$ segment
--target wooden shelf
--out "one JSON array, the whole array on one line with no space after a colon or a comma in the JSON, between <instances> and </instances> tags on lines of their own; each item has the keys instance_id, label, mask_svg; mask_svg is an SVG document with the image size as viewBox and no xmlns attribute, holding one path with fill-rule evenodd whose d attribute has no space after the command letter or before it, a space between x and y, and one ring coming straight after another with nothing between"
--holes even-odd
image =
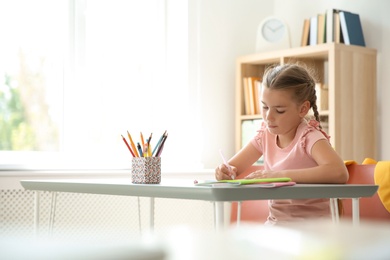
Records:
<instances>
[{"instance_id":1,"label":"wooden shelf","mask_svg":"<svg viewBox=\"0 0 390 260\"><path fill-rule=\"evenodd\" d=\"M327 131L331 138L332 145L344 160L354 160L361 162L365 157L376 158L377 154L376 125L376 58L377 54L376 50L359 46L332 43L308 46L283 50L246 55L238 58L236 64L236 152L243 146L241 128L243 121L261 119L261 115L245 115L243 92L243 77L261 77L268 65L299 62L303 63L314 70L318 82L327 85L328 105L326 110L319 111L322 120L327 126Z\"/></svg>"}]
</instances>

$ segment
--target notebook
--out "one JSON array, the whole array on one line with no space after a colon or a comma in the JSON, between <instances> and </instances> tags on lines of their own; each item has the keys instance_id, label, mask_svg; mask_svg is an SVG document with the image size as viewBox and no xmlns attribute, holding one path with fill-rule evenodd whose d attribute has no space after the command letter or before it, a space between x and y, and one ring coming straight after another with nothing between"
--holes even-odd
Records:
<instances>
[{"instance_id":1,"label":"notebook","mask_svg":"<svg viewBox=\"0 0 390 260\"><path fill-rule=\"evenodd\" d=\"M295 182L291 182L291 178L285 177L281 178L273 178L251 179L243 179L227 180L213 181L209 181L199 182L194 185L199 186L210 186L214 187L223 186L246 185L251 185L251 186L255 185L261 187L273 187L288 186L295 185Z\"/></svg>"}]
</instances>

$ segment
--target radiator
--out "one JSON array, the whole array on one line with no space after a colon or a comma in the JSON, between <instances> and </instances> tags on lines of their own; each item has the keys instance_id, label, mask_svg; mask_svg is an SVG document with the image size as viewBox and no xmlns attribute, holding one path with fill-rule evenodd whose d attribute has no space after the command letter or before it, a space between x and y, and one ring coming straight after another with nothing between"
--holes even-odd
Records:
<instances>
[{"instance_id":1,"label":"radiator","mask_svg":"<svg viewBox=\"0 0 390 260\"><path fill-rule=\"evenodd\" d=\"M150 199L124 196L66 193L57 193L56 208L53 228L51 232L49 228L50 208L53 193L47 192L40 192L39 201L39 228L38 233L34 233L34 204L35 192L21 189L1 189L0 194L0 231L2 236L16 236L20 237L47 236L60 239L138 239L149 227L149 215ZM172 226L187 225L196 228L214 229L213 203L205 201L155 198L154 229L162 231Z\"/></svg>"}]
</instances>

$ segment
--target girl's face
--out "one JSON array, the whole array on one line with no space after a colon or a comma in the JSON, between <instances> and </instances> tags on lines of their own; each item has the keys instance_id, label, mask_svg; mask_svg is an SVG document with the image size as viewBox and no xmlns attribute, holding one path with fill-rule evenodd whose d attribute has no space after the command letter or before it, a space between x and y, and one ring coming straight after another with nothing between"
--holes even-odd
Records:
<instances>
[{"instance_id":1,"label":"girl's face","mask_svg":"<svg viewBox=\"0 0 390 260\"><path fill-rule=\"evenodd\" d=\"M290 91L286 90L271 90L267 87L263 87L262 90L261 101L262 109L261 109L263 118L267 125L268 131L276 135L288 135L295 136L296 129L301 122L302 118L306 115L310 107L307 101L300 105L297 104L292 98Z\"/></svg>"}]
</instances>

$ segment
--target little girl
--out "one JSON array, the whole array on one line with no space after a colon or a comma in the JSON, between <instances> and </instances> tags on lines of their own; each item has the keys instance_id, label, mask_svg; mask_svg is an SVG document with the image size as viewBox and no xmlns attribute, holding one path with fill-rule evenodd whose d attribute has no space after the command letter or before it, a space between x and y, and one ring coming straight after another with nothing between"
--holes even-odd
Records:
<instances>
[{"instance_id":1,"label":"little girl","mask_svg":"<svg viewBox=\"0 0 390 260\"><path fill-rule=\"evenodd\" d=\"M262 84L261 99L263 123L257 135L233 157L228 162L232 166L230 171L223 163L215 169L216 180L231 179L242 173L263 155L264 161L264 169L249 174L246 178L259 178L288 177L296 183L346 183L348 176L347 169L343 161L331 146L327 135L321 128L316 102L315 83L314 79L304 67L296 64L287 64L270 68L265 71ZM315 199L297 200L269 200L269 216L266 224L286 223L299 220L319 218L331 218L329 199ZM306 121L305 117L312 108L316 120Z\"/></svg>"}]
</instances>

